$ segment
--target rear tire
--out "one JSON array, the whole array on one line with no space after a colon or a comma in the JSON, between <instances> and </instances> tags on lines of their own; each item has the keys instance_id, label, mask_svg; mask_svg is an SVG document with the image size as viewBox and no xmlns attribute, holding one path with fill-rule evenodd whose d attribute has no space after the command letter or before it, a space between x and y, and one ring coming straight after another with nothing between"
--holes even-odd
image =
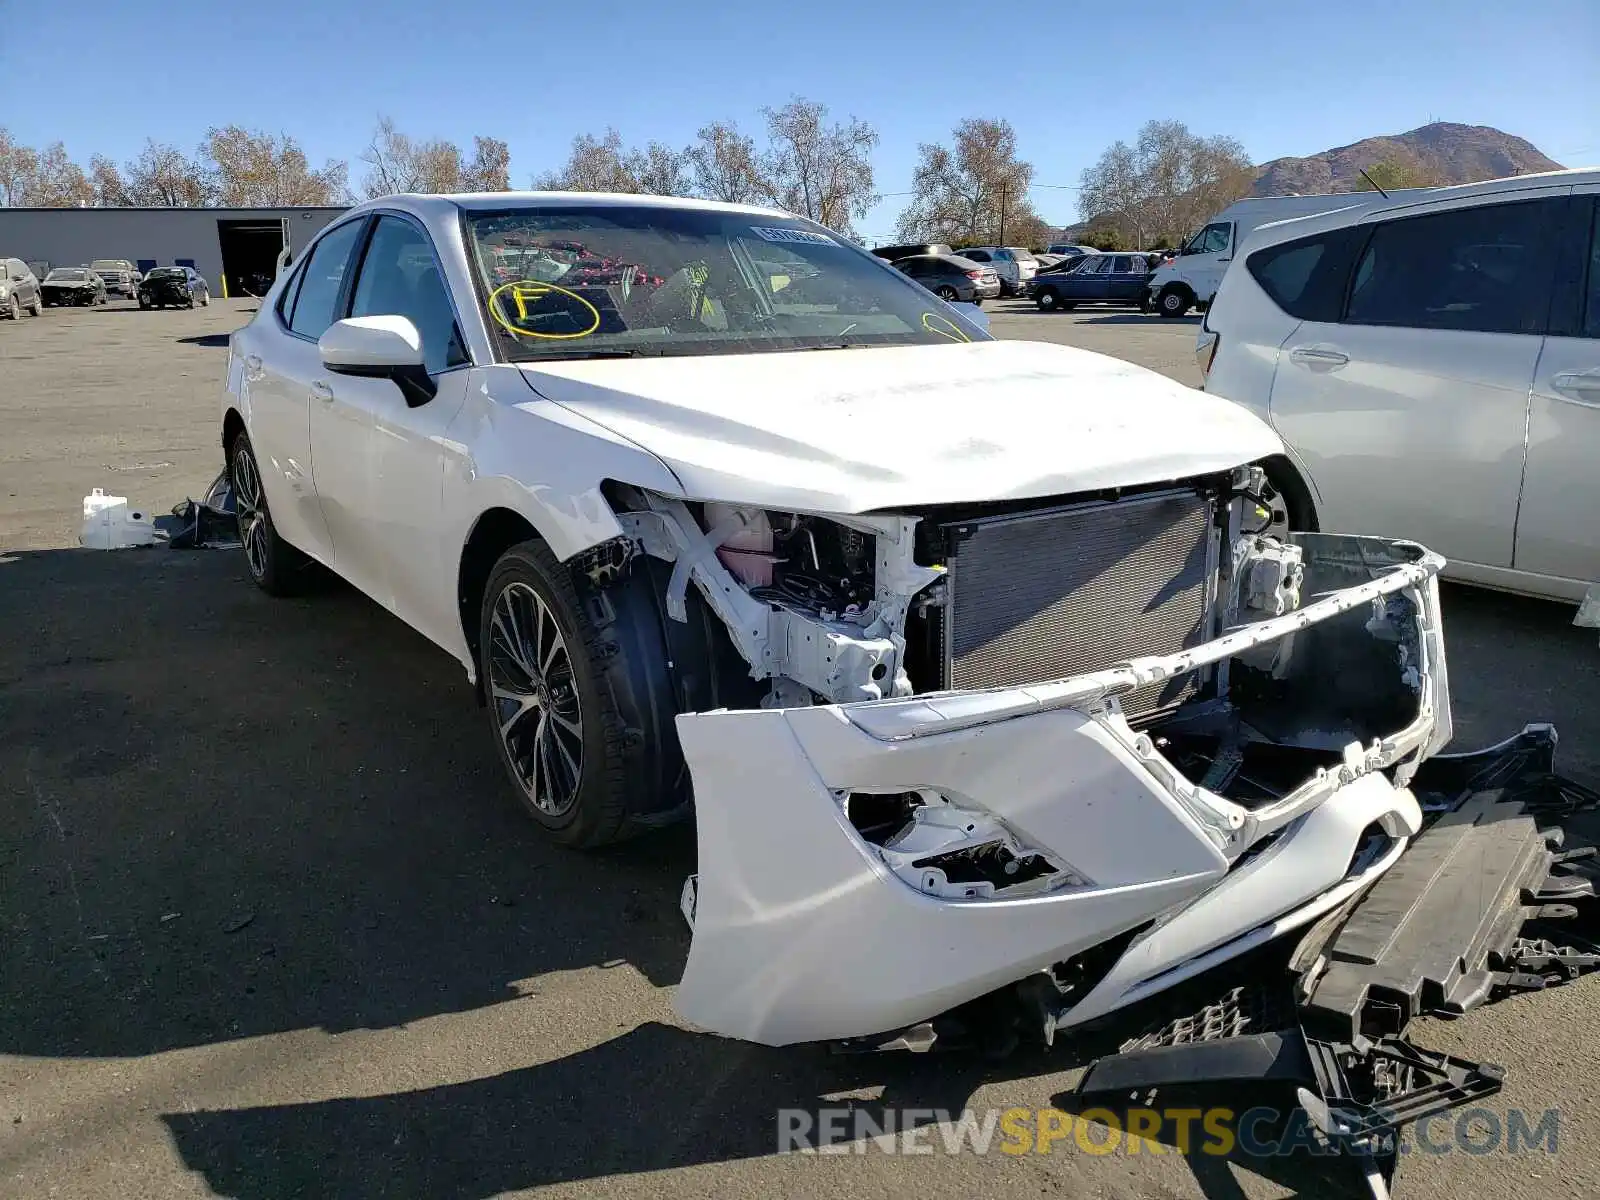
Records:
<instances>
[{"instance_id":1,"label":"rear tire","mask_svg":"<svg viewBox=\"0 0 1600 1200\"><path fill-rule=\"evenodd\" d=\"M1059 296L1051 289L1046 289L1041 291L1036 295L1035 302L1038 309L1042 312L1056 311L1060 305Z\"/></svg>"},{"instance_id":2,"label":"rear tire","mask_svg":"<svg viewBox=\"0 0 1600 1200\"><path fill-rule=\"evenodd\" d=\"M943 285L936 289L936 295L943 300L949 303L955 303L959 299L958 294L955 288L948 285Z\"/></svg>"},{"instance_id":3,"label":"rear tire","mask_svg":"<svg viewBox=\"0 0 1600 1200\"><path fill-rule=\"evenodd\" d=\"M235 499L240 538L252 578L262 590L273 596L291 595L303 590L311 563L309 559L279 536L272 521L261 479L259 467L248 434L239 432L229 448L229 476Z\"/></svg>"}]
</instances>

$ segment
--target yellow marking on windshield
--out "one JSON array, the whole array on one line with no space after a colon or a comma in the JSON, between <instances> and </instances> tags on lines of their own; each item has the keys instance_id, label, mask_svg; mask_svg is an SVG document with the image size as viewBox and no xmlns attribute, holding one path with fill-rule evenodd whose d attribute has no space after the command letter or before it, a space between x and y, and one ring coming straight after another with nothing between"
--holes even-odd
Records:
<instances>
[{"instance_id":1,"label":"yellow marking on windshield","mask_svg":"<svg viewBox=\"0 0 1600 1200\"><path fill-rule=\"evenodd\" d=\"M553 340L572 340L589 336L598 329L602 318L598 308L576 292L550 283L533 280L518 280L499 286L490 293L487 306L494 319L515 336ZM591 325L579 332L557 333L544 333L517 327L508 320L503 311L502 294L509 291L519 320L528 320L530 302L536 305L553 292L572 299L589 310L593 317Z\"/></svg>"},{"instance_id":2,"label":"yellow marking on windshield","mask_svg":"<svg viewBox=\"0 0 1600 1200\"><path fill-rule=\"evenodd\" d=\"M926 312L922 315L921 322L926 331L946 338L953 341L969 342L973 339L949 319L931 312Z\"/></svg>"}]
</instances>

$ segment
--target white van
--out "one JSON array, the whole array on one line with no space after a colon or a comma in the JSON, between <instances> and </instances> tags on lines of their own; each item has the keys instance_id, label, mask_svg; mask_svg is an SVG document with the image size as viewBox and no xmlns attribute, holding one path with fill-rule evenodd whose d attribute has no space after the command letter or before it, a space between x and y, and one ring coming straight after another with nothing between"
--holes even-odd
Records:
<instances>
[{"instance_id":1,"label":"white van","mask_svg":"<svg viewBox=\"0 0 1600 1200\"><path fill-rule=\"evenodd\" d=\"M1184 243L1175 261L1158 269L1149 279L1148 304L1163 317L1176 318L1185 315L1191 307L1209 305L1236 250L1253 230L1270 223L1369 205L1382 198L1375 191L1294 196L1252 197L1239 200L1221 211ZM1420 198L1432 189L1406 189L1388 192L1388 202L1397 203Z\"/></svg>"}]
</instances>

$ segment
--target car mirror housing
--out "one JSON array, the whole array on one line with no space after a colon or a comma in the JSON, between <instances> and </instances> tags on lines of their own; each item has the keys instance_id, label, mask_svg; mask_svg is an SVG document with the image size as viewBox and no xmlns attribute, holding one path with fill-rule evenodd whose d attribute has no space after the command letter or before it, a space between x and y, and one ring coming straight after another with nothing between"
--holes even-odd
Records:
<instances>
[{"instance_id":1,"label":"car mirror housing","mask_svg":"<svg viewBox=\"0 0 1600 1200\"><path fill-rule=\"evenodd\" d=\"M323 365L330 371L351 376L393 379L412 408L432 399L438 389L424 366L425 358L420 332L409 318L399 315L378 315L344 319L334 323L319 337L318 346Z\"/></svg>"}]
</instances>

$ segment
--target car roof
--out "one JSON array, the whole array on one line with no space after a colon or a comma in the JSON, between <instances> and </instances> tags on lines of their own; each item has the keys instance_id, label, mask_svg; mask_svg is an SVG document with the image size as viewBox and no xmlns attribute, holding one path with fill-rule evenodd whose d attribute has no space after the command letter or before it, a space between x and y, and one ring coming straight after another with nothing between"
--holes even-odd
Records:
<instances>
[{"instance_id":1,"label":"car roof","mask_svg":"<svg viewBox=\"0 0 1600 1200\"><path fill-rule=\"evenodd\" d=\"M663 209L717 211L772 218L795 219L795 214L769 207L665 196L625 193L538 191L505 191L501 192L438 194L404 193L375 198L350 209L347 215L357 215L374 209L397 208L424 218L449 221L459 211L496 211L515 208L566 207L658 207Z\"/></svg>"},{"instance_id":2,"label":"car roof","mask_svg":"<svg viewBox=\"0 0 1600 1200\"><path fill-rule=\"evenodd\" d=\"M1332 210L1270 222L1253 229L1246 240L1246 247L1251 249L1355 224L1376 213L1402 215L1417 208L1455 200L1483 199L1487 202L1499 196L1513 196L1521 192L1600 182L1600 168L1577 168L1507 177L1465 184L1423 189L1405 189L1386 198L1375 192L1349 192L1350 205Z\"/></svg>"}]
</instances>

